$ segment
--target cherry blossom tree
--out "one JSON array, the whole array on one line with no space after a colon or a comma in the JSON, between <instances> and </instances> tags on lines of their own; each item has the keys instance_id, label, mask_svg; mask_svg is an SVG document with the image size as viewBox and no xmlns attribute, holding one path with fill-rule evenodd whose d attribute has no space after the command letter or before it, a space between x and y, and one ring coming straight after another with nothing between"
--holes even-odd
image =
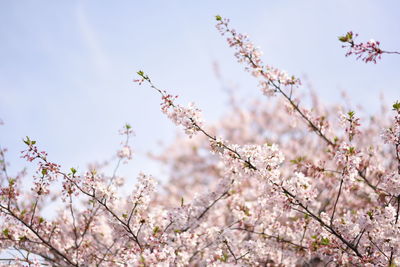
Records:
<instances>
[{"instance_id":1,"label":"cherry blossom tree","mask_svg":"<svg viewBox=\"0 0 400 267\"><path fill-rule=\"evenodd\" d=\"M1 264L8 266L359 266L396 266L400 264L400 230L399 226L400 202L400 102L395 102L392 107L375 116L363 117L338 105L323 105L314 94L311 108L302 104L299 92L302 86L300 79L269 65L263 63L260 50L244 35L231 28L229 20L216 16L217 28L234 50L238 62L257 80L265 100L250 101L244 104L233 95L229 114L212 124L203 121L200 109L193 103L180 105L177 96L158 87L145 71L137 71L138 77L135 81L154 90L161 97L161 110L171 121L184 130L185 136L180 136L160 154L152 157L169 167L170 180L163 187L157 186L157 180L149 174L140 173L135 187L129 195L122 194L120 189L124 184L124 179L117 174L120 163L132 160L133 151L129 144L134 129L127 123L119 133L125 138L116 154L117 164L112 175L102 172L102 165L92 166L82 173L74 169L59 165L29 137L24 138L26 149L21 156L37 168L30 188L26 188L26 170L12 175L7 170L6 149L0 147L0 236ZM366 62L377 62L382 54L397 53L381 50L379 42L371 41L365 44L355 44L353 32L338 38L349 50L346 55L355 54ZM51 220L43 215L47 204L56 199L63 199Z\"/></svg>"}]
</instances>

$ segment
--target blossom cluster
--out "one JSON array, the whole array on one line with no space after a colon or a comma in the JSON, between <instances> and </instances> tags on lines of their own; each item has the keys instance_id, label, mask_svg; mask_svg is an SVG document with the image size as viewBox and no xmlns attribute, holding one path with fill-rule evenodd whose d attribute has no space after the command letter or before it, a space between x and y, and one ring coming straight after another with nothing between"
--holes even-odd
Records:
<instances>
[{"instance_id":1,"label":"blossom cluster","mask_svg":"<svg viewBox=\"0 0 400 267\"><path fill-rule=\"evenodd\" d=\"M254 77L260 78L259 84L263 93L267 95L272 95L278 90L279 85L290 86L295 86L300 84L300 80L293 76L288 75L286 72L272 66L265 65L261 59L262 52L249 40L249 36L245 34L237 33L236 30L229 27L229 19L223 18L220 16L216 16L217 23L216 27L222 35L228 34L227 40L228 44L236 50L235 55L239 63L245 63L245 69L250 72Z\"/></svg>"},{"instance_id":2,"label":"blossom cluster","mask_svg":"<svg viewBox=\"0 0 400 267\"><path fill-rule=\"evenodd\" d=\"M361 161L361 159L358 152L355 147L351 146L345 142L343 142L337 149L334 158L337 165L343 167L343 175L347 177L352 180L356 178L358 174L358 168Z\"/></svg>"},{"instance_id":3,"label":"blossom cluster","mask_svg":"<svg viewBox=\"0 0 400 267\"><path fill-rule=\"evenodd\" d=\"M162 112L177 125L183 126L186 134L191 137L198 131L202 124L201 110L195 106L192 102L188 104L188 107L184 107L174 103L174 99L178 96L173 97L172 95L167 94L162 96L162 100L161 107Z\"/></svg>"},{"instance_id":4,"label":"blossom cluster","mask_svg":"<svg viewBox=\"0 0 400 267\"><path fill-rule=\"evenodd\" d=\"M124 159L126 163L127 161L132 159L133 153L131 146L129 144L129 140L132 135L134 135L134 133L131 126L128 124L127 124L120 130L120 134L125 136L125 141L121 143L122 145L121 149L117 152L117 157L121 159L121 160Z\"/></svg>"},{"instance_id":5,"label":"blossom cluster","mask_svg":"<svg viewBox=\"0 0 400 267\"><path fill-rule=\"evenodd\" d=\"M342 125L342 128L343 126L350 142L351 142L353 138L357 135L361 133L359 129L358 129L360 125L360 119L356 117L354 111L350 111L346 114L340 114L340 121Z\"/></svg>"},{"instance_id":6,"label":"blossom cluster","mask_svg":"<svg viewBox=\"0 0 400 267\"><path fill-rule=\"evenodd\" d=\"M372 39L365 43L356 43L355 38L359 35L350 31L344 35L338 37L339 41L345 44L341 46L344 48L348 48L348 51L346 52L346 56L355 55L357 59L360 59L366 63L372 62L376 64L377 60L381 59L382 54L386 53L387 54L400 54L399 52L393 51L394 52L389 51L385 51L380 48L380 42Z\"/></svg>"},{"instance_id":7,"label":"blossom cluster","mask_svg":"<svg viewBox=\"0 0 400 267\"><path fill-rule=\"evenodd\" d=\"M398 110L397 109L397 113L394 119L392 126L384 130L383 134L382 135L383 138L386 143L394 145L399 145L400 143L400 111Z\"/></svg>"}]
</instances>

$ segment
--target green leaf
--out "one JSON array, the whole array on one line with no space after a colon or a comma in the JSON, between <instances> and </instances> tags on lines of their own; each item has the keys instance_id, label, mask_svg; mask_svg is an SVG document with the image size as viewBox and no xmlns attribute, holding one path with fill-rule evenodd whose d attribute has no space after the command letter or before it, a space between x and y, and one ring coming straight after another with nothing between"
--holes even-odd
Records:
<instances>
[{"instance_id":1,"label":"green leaf","mask_svg":"<svg viewBox=\"0 0 400 267\"><path fill-rule=\"evenodd\" d=\"M353 34L350 32L349 31L346 35L346 36L348 40L352 40Z\"/></svg>"},{"instance_id":2,"label":"green leaf","mask_svg":"<svg viewBox=\"0 0 400 267\"><path fill-rule=\"evenodd\" d=\"M137 74L145 80L150 81L149 77L144 72L140 70L140 71L137 72Z\"/></svg>"},{"instance_id":3,"label":"green leaf","mask_svg":"<svg viewBox=\"0 0 400 267\"><path fill-rule=\"evenodd\" d=\"M75 168L71 167L70 170L73 176L76 174L77 170Z\"/></svg>"},{"instance_id":4,"label":"green leaf","mask_svg":"<svg viewBox=\"0 0 400 267\"><path fill-rule=\"evenodd\" d=\"M307 158L303 156L300 156L298 157L295 158L295 159L289 161L294 164L298 164L302 162Z\"/></svg>"},{"instance_id":5,"label":"green leaf","mask_svg":"<svg viewBox=\"0 0 400 267\"><path fill-rule=\"evenodd\" d=\"M322 238L321 240L321 244L324 245L329 245L330 242L328 238Z\"/></svg>"},{"instance_id":6,"label":"green leaf","mask_svg":"<svg viewBox=\"0 0 400 267\"><path fill-rule=\"evenodd\" d=\"M223 18L219 15L216 15L215 17L217 21L221 21L222 19Z\"/></svg>"},{"instance_id":7,"label":"green leaf","mask_svg":"<svg viewBox=\"0 0 400 267\"><path fill-rule=\"evenodd\" d=\"M141 255L140 260L140 262L145 263L145 259L143 255Z\"/></svg>"},{"instance_id":8,"label":"green leaf","mask_svg":"<svg viewBox=\"0 0 400 267\"><path fill-rule=\"evenodd\" d=\"M27 145L29 146L32 145L36 144L36 141L32 140L27 136L26 135L26 140L23 139L23 142Z\"/></svg>"},{"instance_id":9,"label":"green leaf","mask_svg":"<svg viewBox=\"0 0 400 267\"><path fill-rule=\"evenodd\" d=\"M372 211L368 211L367 214L372 221L373 218L373 212Z\"/></svg>"},{"instance_id":10,"label":"green leaf","mask_svg":"<svg viewBox=\"0 0 400 267\"><path fill-rule=\"evenodd\" d=\"M250 216L251 214L250 213L250 209L248 207L244 207L243 210L243 211L246 216Z\"/></svg>"},{"instance_id":11,"label":"green leaf","mask_svg":"<svg viewBox=\"0 0 400 267\"><path fill-rule=\"evenodd\" d=\"M393 105L393 110L400 111L400 102L398 101L396 101Z\"/></svg>"},{"instance_id":12,"label":"green leaf","mask_svg":"<svg viewBox=\"0 0 400 267\"><path fill-rule=\"evenodd\" d=\"M9 237L9 229L7 228L5 228L2 232L5 237Z\"/></svg>"},{"instance_id":13,"label":"green leaf","mask_svg":"<svg viewBox=\"0 0 400 267\"><path fill-rule=\"evenodd\" d=\"M26 140L23 139L23 141L26 145L30 145L30 138L27 136L26 135Z\"/></svg>"},{"instance_id":14,"label":"green leaf","mask_svg":"<svg viewBox=\"0 0 400 267\"><path fill-rule=\"evenodd\" d=\"M347 42L347 37L345 36L340 36L338 37L339 41L343 42Z\"/></svg>"},{"instance_id":15,"label":"green leaf","mask_svg":"<svg viewBox=\"0 0 400 267\"><path fill-rule=\"evenodd\" d=\"M340 36L338 37L339 41L344 42L352 42L353 40L353 34L351 32L347 32L346 35L342 36Z\"/></svg>"},{"instance_id":16,"label":"green leaf","mask_svg":"<svg viewBox=\"0 0 400 267\"><path fill-rule=\"evenodd\" d=\"M229 255L228 254L224 252L220 258L221 261L223 262L227 262Z\"/></svg>"},{"instance_id":17,"label":"green leaf","mask_svg":"<svg viewBox=\"0 0 400 267\"><path fill-rule=\"evenodd\" d=\"M153 230L153 234L155 235L160 231L160 227L159 226L155 226Z\"/></svg>"}]
</instances>

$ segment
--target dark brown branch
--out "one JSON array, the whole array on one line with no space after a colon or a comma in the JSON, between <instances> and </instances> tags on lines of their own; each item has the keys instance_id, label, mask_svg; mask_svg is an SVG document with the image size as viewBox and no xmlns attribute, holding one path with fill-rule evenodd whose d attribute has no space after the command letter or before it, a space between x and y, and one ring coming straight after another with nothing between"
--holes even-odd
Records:
<instances>
[{"instance_id":1,"label":"dark brown branch","mask_svg":"<svg viewBox=\"0 0 400 267\"><path fill-rule=\"evenodd\" d=\"M342 177L341 179L339 188L336 200L335 201L331 217L330 222L331 227L333 223L333 222L336 209L338 201L339 201L339 198L341 194L343 182L344 178Z\"/></svg>"},{"instance_id":2,"label":"dark brown branch","mask_svg":"<svg viewBox=\"0 0 400 267\"><path fill-rule=\"evenodd\" d=\"M297 244L291 241L278 236L275 236L267 234L263 232L256 232L256 231L244 228L237 227L235 228L231 228L232 230L236 230L245 231L254 234L260 235L267 238L274 239L279 243L281 242L289 244L297 248L302 249L308 249L300 244Z\"/></svg>"},{"instance_id":3,"label":"dark brown branch","mask_svg":"<svg viewBox=\"0 0 400 267\"><path fill-rule=\"evenodd\" d=\"M227 247L228 250L233 257L235 261L235 265L236 264L238 263L238 259L236 257L234 253L229 245L229 244L227 240L223 240L225 241L223 242Z\"/></svg>"},{"instance_id":4,"label":"dark brown branch","mask_svg":"<svg viewBox=\"0 0 400 267\"><path fill-rule=\"evenodd\" d=\"M387 258L389 261L389 257L383 252L381 248L379 248L379 246L374 243L376 242L373 242L372 238L369 233L368 231L367 236L368 234L368 238L371 243L372 244L381 252L383 256Z\"/></svg>"}]
</instances>

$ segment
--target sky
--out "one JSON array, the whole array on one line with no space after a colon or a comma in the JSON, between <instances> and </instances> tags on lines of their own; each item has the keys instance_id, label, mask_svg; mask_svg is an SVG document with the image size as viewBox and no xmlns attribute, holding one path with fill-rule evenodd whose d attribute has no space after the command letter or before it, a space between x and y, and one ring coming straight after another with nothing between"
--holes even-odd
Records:
<instances>
[{"instance_id":1,"label":"sky","mask_svg":"<svg viewBox=\"0 0 400 267\"><path fill-rule=\"evenodd\" d=\"M380 41L383 48L389 50L400 50L400 1L349 0L327 1L310 0L298 1L234 1L230 0L212 1L105 1L101 0L81 1L12 1L0 0L0 117L4 124L0 129L0 146L8 148L7 160L13 172L24 166L31 166L18 157L23 148L22 138L28 136L37 141L40 147L48 151L50 159L59 163L67 170L71 167L84 171L87 163L108 159L118 148L122 138L117 131L126 123L131 124L136 134L131 142L136 155L130 164L122 167L121 173L134 180L139 171L162 176L159 166L146 157L148 151L160 151L160 142L167 144L172 141L178 130L159 110L159 95L145 86L140 87L132 82L138 69L145 71L159 87L178 95L181 105L193 100L204 112L205 121L216 121L226 109L227 97L214 73L213 66L218 63L223 83L232 85L243 98L262 97L256 82L236 61L231 50L215 28L215 14L231 19L231 25L240 32L247 33L264 52L263 61L297 76L307 77L320 97L326 104L341 103L340 94L344 89L354 104L361 104L370 112L379 112L379 97L382 92L387 102L392 103L400 98L399 74L400 56L384 56L379 64L366 64L353 58L346 58L337 37L351 30L360 34L359 41L366 41L372 38Z\"/></svg>"}]
</instances>

